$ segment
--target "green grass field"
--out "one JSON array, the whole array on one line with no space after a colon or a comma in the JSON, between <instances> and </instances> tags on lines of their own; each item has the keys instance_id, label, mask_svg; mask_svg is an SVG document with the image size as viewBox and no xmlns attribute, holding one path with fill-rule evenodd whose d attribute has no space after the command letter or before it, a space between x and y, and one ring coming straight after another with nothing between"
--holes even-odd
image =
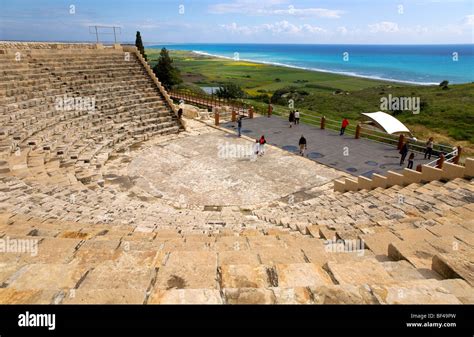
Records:
<instances>
[{"instance_id":1,"label":"green grass field","mask_svg":"<svg viewBox=\"0 0 474 337\"><path fill-rule=\"evenodd\" d=\"M474 83L457 85L449 85L449 90L444 90L437 86L417 86L311 71L203 56L184 51L170 51L176 66L180 69L186 87L194 88L208 86L218 86L227 82L239 84L249 96L267 95L271 97L276 90L291 87L291 92L300 91L303 95L290 96L295 100L295 107L304 113L316 115L338 120L345 116L354 121L359 120L362 112L380 111L380 98L390 94L394 97L419 97L422 105L421 113L415 114L406 110L395 116L408 126L419 140L433 136L437 142L463 146L466 154L474 154ZM158 57L159 49L146 49L149 61L154 66ZM285 102L273 103L276 113L283 113L289 110ZM264 108L265 104L261 97L257 100L247 99L248 103Z\"/></svg>"}]
</instances>

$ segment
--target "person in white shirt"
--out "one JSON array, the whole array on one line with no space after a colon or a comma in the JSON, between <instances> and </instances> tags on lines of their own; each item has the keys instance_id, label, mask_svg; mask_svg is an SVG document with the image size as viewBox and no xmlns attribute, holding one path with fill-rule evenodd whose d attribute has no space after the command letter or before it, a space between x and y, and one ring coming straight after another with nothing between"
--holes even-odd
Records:
<instances>
[{"instance_id":1,"label":"person in white shirt","mask_svg":"<svg viewBox=\"0 0 474 337\"><path fill-rule=\"evenodd\" d=\"M295 117L294 115L295 119L295 125L299 124L300 117L300 113L297 109L295 112Z\"/></svg>"}]
</instances>

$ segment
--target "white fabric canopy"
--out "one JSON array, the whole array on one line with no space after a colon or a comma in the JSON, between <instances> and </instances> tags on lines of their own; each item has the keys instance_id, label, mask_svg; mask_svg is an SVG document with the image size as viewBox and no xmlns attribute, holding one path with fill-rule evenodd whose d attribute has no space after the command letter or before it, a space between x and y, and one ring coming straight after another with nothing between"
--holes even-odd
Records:
<instances>
[{"instance_id":1,"label":"white fabric canopy","mask_svg":"<svg viewBox=\"0 0 474 337\"><path fill-rule=\"evenodd\" d=\"M389 134L402 133L407 133L411 134L410 130L402 123L394 117L382 111L370 113L361 113L366 116L374 122L378 126L382 129Z\"/></svg>"}]
</instances>

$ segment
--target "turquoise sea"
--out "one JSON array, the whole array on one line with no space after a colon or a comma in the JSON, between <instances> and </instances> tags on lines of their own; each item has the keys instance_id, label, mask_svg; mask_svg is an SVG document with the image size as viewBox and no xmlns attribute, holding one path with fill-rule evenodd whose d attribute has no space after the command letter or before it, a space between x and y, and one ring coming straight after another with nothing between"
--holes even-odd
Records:
<instances>
[{"instance_id":1,"label":"turquoise sea","mask_svg":"<svg viewBox=\"0 0 474 337\"><path fill-rule=\"evenodd\" d=\"M286 66L376 79L380 79L419 84L437 84L446 79L451 83L465 83L474 82L474 44L452 45L316 45L276 44L166 44L150 46L150 48L158 48L165 47L171 50L185 50L227 58L252 61Z\"/></svg>"}]
</instances>

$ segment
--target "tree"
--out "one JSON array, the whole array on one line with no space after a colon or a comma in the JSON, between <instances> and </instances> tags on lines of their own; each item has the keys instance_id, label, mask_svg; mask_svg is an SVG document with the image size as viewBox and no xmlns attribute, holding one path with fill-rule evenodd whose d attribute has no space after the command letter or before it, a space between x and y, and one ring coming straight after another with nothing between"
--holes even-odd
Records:
<instances>
[{"instance_id":1,"label":"tree","mask_svg":"<svg viewBox=\"0 0 474 337\"><path fill-rule=\"evenodd\" d=\"M172 86L177 84L182 83L181 75L179 70L173 66L173 59L169 55L167 48L162 48L158 61L153 70L155 74L163 85L168 91Z\"/></svg>"},{"instance_id":2,"label":"tree","mask_svg":"<svg viewBox=\"0 0 474 337\"><path fill-rule=\"evenodd\" d=\"M139 31L137 31L136 36L136 38L135 45L145 60L147 60L147 55L146 57L145 51L142 40L141 35Z\"/></svg>"},{"instance_id":3,"label":"tree","mask_svg":"<svg viewBox=\"0 0 474 337\"><path fill-rule=\"evenodd\" d=\"M216 96L220 98L230 99L243 98L245 95L244 91L241 88L241 87L236 84L232 83L226 83L216 90Z\"/></svg>"},{"instance_id":4,"label":"tree","mask_svg":"<svg viewBox=\"0 0 474 337\"><path fill-rule=\"evenodd\" d=\"M438 85L444 90L448 89L448 87L449 81L445 80L443 81Z\"/></svg>"}]
</instances>

